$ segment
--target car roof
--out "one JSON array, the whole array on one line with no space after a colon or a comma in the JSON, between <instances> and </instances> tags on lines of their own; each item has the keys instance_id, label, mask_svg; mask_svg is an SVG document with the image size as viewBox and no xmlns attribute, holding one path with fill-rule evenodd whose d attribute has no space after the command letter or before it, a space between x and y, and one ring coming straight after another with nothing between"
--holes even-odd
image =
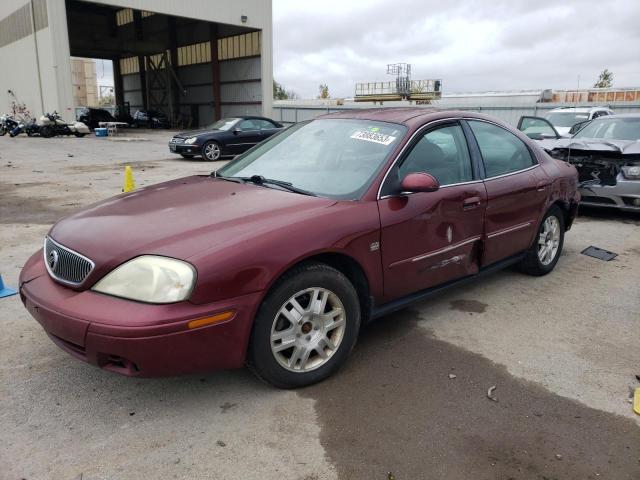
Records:
<instances>
[{"instance_id":1,"label":"car roof","mask_svg":"<svg viewBox=\"0 0 640 480\"><path fill-rule=\"evenodd\" d=\"M243 115L239 116L235 116L223 117L226 118L249 119L258 119L267 120L271 122L277 122L277 121L267 117L254 115Z\"/></svg>"},{"instance_id":2,"label":"car roof","mask_svg":"<svg viewBox=\"0 0 640 480\"><path fill-rule=\"evenodd\" d=\"M585 113L589 113L594 110L610 110L610 108L606 106L596 106L574 107L566 106L564 107L560 107L552 109L547 113L560 112L568 112Z\"/></svg>"},{"instance_id":3,"label":"car roof","mask_svg":"<svg viewBox=\"0 0 640 480\"><path fill-rule=\"evenodd\" d=\"M602 119L609 118L613 119L618 118L639 118L640 120L640 113L625 113L623 114L615 114L610 116L597 118L599 119L602 118Z\"/></svg>"},{"instance_id":4,"label":"car roof","mask_svg":"<svg viewBox=\"0 0 640 480\"><path fill-rule=\"evenodd\" d=\"M358 108L345 110L324 115L319 118L344 118L355 119L374 120L395 123L405 123L411 119L416 117L430 114L439 110L432 108L408 107L392 107L388 108L368 108L362 109Z\"/></svg>"},{"instance_id":5,"label":"car roof","mask_svg":"<svg viewBox=\"0 0 640 480\"><path fill-rule=\"evenodd\" d=\"M414 127L419 126L429 121L454 117L482 119L505 125L500 120L478 113L470 111L449 110L445 109L417 107L390 107L388 108L382 108L350 109L324 115L316 118L323 119L358 119L403 124L410 127Z\"/></svg>"}]
</instances>

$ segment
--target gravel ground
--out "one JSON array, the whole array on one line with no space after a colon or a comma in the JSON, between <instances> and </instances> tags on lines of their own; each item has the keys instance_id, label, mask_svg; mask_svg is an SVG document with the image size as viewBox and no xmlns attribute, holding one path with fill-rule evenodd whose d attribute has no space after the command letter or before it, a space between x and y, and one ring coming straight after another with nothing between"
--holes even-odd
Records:
<instances>
[{"instance_id":1,"label":"gravel ground","mask_svg":"<svg viewBox=\"0 0 640 480\"><path fill-rule=\"evenodd\" d=\"M391 471L397 480L421 478L529 479L640 478L640 424L627 401L629 385L638 385L634 375L640 374L640 295L640 217L593 210L584 212L566 238L564 253L555 271L544 278L530 278L508 269L368 325L346 368L325 383L298 391L278 391L262 384L244 370L165 379L130 379L77 362L52 344L15 296L0 301L0 479L128 479L147 478L385 479ZM120 192L125 164L132 166L138 187L190 174L205 174L224 164L182 159L169 153L166 144L171 132L136 131L116 140L92 138L0 138L0 272L7 284L16 286L19 270L29 255L40 247L43 236L55 220L92 202ZM579 254L591 244L620 253L615 260L605 263ZM487 399L487 388L494 386L497 402Z\"/></svg>"}]
</instances>

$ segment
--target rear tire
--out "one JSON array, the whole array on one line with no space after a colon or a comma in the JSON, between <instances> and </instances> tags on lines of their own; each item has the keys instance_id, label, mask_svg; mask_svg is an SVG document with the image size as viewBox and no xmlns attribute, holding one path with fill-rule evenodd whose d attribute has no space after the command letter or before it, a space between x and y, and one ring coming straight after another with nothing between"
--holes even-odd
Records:
<instances>
[{"instance_id":1,"label":"rear tire","mask_svg":"<svg viewBox=\"0 0 640 480\"><path fill-rule=\"evenodd\" d=\"M321 381L333 374L346 360L356 342L360 326L360 307L356 290L349 280L339 271L325 264L309 263L295 268L282 277L263 301L256 316L250 340L247 364L258 377L279 388L297 388Z\"/></svg>"},{"instance_id":2,"label":"rear tire","mask_svg":"<svg viewBox=\"0 0 640 480\"><path fill-rule=\"evenodd\" d=\"M7 131L4 127L0 127L0 136L4 136L7 132Z\"/></svg>"},{"instance_id":3,"label":"rear tire","mask_svg":"<svg viewBox=\"0 0 640 480\"><path fill-rule=\"evenodd\" d=\"M536 236L532 245L526 253L525 258L518 264L518 268L524 273L535 276L540 276L545 275L552 271L557 263L562 251L565 231L564 216L561 210L557 205L553 205L548 210L542 220Z\"/></svg>"},{"instance_id":4,"label":"rear tire","mask_svg":"<svg viewBox=\"0 0 640 480\"><path fill-rule=\"evenodd\" d=\"M55 132L54 131L52 127L45 125L40 128L40 136L44 138L49 138L53 137Z\"/></svg>"}]
</instances>

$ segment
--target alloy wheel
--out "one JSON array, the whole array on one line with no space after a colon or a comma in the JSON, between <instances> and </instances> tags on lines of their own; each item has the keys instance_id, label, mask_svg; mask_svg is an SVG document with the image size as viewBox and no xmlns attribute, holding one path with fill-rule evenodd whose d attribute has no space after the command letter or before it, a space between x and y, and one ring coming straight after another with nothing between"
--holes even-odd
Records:
<instances>
[{"instance_id":1,"label":"alloy wheel","mask_svg":"<svg viewBox=\"0 0 640 480\"><path fill-rule=\"evenodd\" d=\"M280 308L273 321L270 339L272 353L279 364L285 369L295 372L307 372L321 367L337 352L344 337L346 321L344 307L338 296L330 290L318 287L314 287L299 291L288 299Z\"/></svg>"},{"instance_id":2,"label":"alloy wheel","mask_svg":"<svg viewBox=\"0 0 640 480\"><path fill-rule=\"evenodd\" d=\"M220 156L221 152L219 146L214 143L210 143L205 146L204 152L205 156L208 160L214 161L217 160Z\"/></svg>"},{"instance_id":3,"label":"alloy wheel","mask_svg":"<svg viewBox=\"0 0 640 480\"><path fill-rule=\"evenodd\" d=\"M543 265L548 265L555 259L560 243L560 224L558 220L555 216L551 215L546 218L539 233L538 244L538 258Z\"/></svg>"}]
</instances>

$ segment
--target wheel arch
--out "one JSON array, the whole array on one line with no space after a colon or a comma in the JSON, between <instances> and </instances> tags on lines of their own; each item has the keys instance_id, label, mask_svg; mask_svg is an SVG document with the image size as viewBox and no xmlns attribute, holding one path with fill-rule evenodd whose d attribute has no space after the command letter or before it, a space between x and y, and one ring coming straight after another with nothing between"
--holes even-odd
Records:
<instances>
[{"instance_id":1,"label":"wheel arch","mask_svg":"<svg viewBox=\"0 0 640 480\"><path fill-rule=\"evenodd\" d=\"M350 255L341 252L329 251L312 254L312 255L299 259L278 274L265 291L264 298L269 294L280 279L290 271L304 264L313 263L322 263L334 268L346 276L348 280L352 283L357 292L360 306L362 323L364 324L370 319L373 306L372 298L370 294L370 282L364 269L360 263Z\"/></svg>"},{"instance_id":2,"label":"wheel arch","mask_svg":"<svg viewBox=\"0 0 640 480\"><path fill-rule=\"evenodd\" d=\"M554 206L557 206L561 211L563 215L564 227L565 231L570 230L573 219L571 207L570 203L566 201L561 199L557 199L548 206L547 211Z\"/></svg>"}]
</instances>

